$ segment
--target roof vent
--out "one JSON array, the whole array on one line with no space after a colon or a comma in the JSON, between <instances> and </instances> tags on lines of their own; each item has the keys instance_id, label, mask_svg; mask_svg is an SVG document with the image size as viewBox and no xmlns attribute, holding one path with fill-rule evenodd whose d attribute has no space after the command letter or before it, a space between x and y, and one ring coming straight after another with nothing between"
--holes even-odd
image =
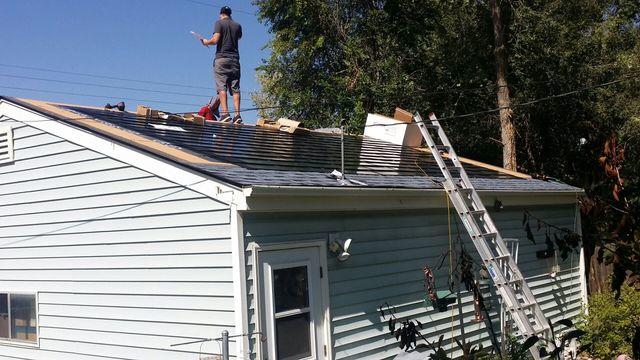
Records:
<instances>
[{"instance_id":1,"label":"roof vent","mask_svg":"<svg viewBox=\"0 0 640 360\"><path fill-rule=\"evenodd\" d=\"M421 146L423 138L417 125L413 122L413 118L412 114L400 108L396 108L394 118L391 118L377 114L368 114L365 128L364 135L368 137L400 145L411 147L417 147Z\"/></svg>"},{"instance_id":2,"label":"roof vent","mask_svg":"<svg viewBox=\"0 0 640 360\"><path fill-rule=\"evenodd\" d=\"M14 160L13 132L12 128L9 126L0 126L0 164L9 163L13 162Z\"/></svg>"}]
</instances>

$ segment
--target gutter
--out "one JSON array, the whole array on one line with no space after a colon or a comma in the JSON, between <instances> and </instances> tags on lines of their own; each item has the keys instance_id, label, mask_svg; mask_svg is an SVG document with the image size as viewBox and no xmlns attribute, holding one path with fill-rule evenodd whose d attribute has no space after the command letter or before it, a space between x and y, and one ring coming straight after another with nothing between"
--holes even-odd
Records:
<instances>
[{"instance_id":1,"label":"gutter","mask_svg":"<svg viewBox=\"0 0 640 360\"><path fill-rule=\"evenodd\" d=\"M443 189L371 188L307 187L285 186L253 186L243 188L242 192L244 200L243 204L238 204L238 211L261 212L316 212L339 211L391 211L437 209L446 208L447 202ZM495 201L500 201L504 206L523 207L576 205L577 199L584 191L569 190L551 191L503 190L478 191L486 207L493 207Z\"/></svg>"},{"instance_id":2,"label":"gutter","mask_svg":"<svg viewBox=\"0 0 640 360\"><path fill-rule=\"evenodd\" d=\"M426 188L422 189L408 188L389 188L339 187L333 187L291 186L269 185L256 185L243 188L243 194L247 197L274 196L286 195L291 196L348 196L352 195L363 196L388 196L392 194L399 196L421 196L435 194L441 194L443 190L438 188ZM585 194L584 189L575 190L571 189L561 190L530 190L494 189L490 190L480 189L475 189L481 194L515 194L522 195L527 194L550 195L567 195L572 194L577 196Z\"/></svg>"}]
</instances>

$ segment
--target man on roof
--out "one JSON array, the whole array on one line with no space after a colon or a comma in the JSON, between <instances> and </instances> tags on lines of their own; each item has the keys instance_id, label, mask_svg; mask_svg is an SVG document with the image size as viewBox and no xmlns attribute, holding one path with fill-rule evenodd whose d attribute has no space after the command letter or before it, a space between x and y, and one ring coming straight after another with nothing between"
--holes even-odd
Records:
<instances>
[{"instance_id":1,"label":"man on roof","mask_svg":"<svg viewBox=\"0 0 640 360\"><path fill-rule=\"evenodd\" d=\"M227 6L223 6L220 11L220 19L215 23L213 36L209 39L201 39L202 44L206 46L212 45L216 45L216 53L214 63L214 70L216 81L216 88L220 101L221 108L220 121L238 123L242 123L242 119L240 115L240 77L241 73L239 59L238 42L242 35L242 28L240 24L231 19L231 8ZM229 113L229 108L227 98L227 91L232 95L234 107L235 115L232 119Z\"/></svg>"}]
</instances>

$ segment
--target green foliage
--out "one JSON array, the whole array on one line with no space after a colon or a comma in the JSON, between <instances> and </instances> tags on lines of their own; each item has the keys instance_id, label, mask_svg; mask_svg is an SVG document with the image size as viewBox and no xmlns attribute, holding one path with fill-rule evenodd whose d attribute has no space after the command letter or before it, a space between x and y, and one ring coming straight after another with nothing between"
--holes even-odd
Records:
<instances>
[{"instance_id":1,"label":"green foliage","mask_svg":"<svg viewBox=\"0 0 640 360\"><path fill-rule=\"evenodd\" d=\"M272 53L259 69L263 95L255 98L261 106L279 105L283 108L266 111L265 116L285 116L305 121L307 127L335 126L341 118L346 118L352 130L361 130L367 112L390 114L395 106L447 116L496 108L495 68L493 50L493 30L488 2L469 0L306 0L255 0L260 18L270 29L274 37L268 45ZM508 55L508 79L512 101L518 103L607 81L640 70L640 40L637 1L578 0L524 1L501 1ZM518 133L518 155L522 168L530 172L542 172L581 185L593 175L592 153L612 129L616 129L640 109L638 81L630 81L606 88L515 109L513 114ZM498 114L488 113L445 123L459 153L490 162L499 162L501 149L499 144L488 138L499 138ZM588 140L586 146L578 146L581 138Z\"/></svg>"},{"instance_id":2,"label":"green foliage","mask_svg":"<svg viewBox=\"0 0 640 360\"><path fill-rule=\"evenodd\" d=\"M584 212L588 217L583 221L583 242L588 254L594 254L597 247L607 247L614 255L617 284L626 276L626 271L640 272L640 245L638 221L640 217L638 127L640 107L640 7L637 0L503 0L499 2L505 32L508 83L512 104L518 104L617 80L624 81L513 109L519 170L530 173L541 173L585 189L596 210ZM259 106L280 106L263 112L261 116L276 117L284 116L302 121L308 127L336 126L343 117L350 132L362 131L367 112L391 114L396 106L425 113L432 111L442 117L481 112L496 107L494 36L488 1L473 0L253 0L259 9L259 18L274 36L268 45L271 54L258 69L262 92L253 97ZM442 122L459 155L495 164L501 164L500 124L495 111ZM612 201L611 178L605 175L597 161L610 134L620 134L629 154L621 165L625 184L621 193L626 202ZM629 213L626 220L610 205Z\"/></svg>"},{"instance_id":3,"label":"green foliage","mask_svg":"<svg viewBox=\"0 0 640 360\"><path fill-rule=\"evenodd\" d=\"M529 350L524 348L522 343L520 343L516 337L509 335L505 338L506 344L506 350L501 358L504 360L529 360L533 359Z\"/></svg>"},{"instance_id":4,"label":"green foliage","mask_svg":"<svg viewBox=\"0 0 640 360\"><path fill-rule=\"evenodd\" d=\"M640 175L640 162L636 160L640 158L640 114L638 117L634 117L625 122L620 131L620 137L621 145L625 150L625 158L630 159L625 166L626 173L630 175L630 177L635 177L636 183L632 185L637 185L637 179ZM640 199L640 194L636 191L629 191L635 196L632 200L637 204Z\"/></svg>"},{"instance_id":5,"label":"green foliage","mask_svg":"<svg viewBox=\"0 0 640 360\"><path fill-rule=\"evenodd\" d=\"M620 354L632 355L632 341L636 327L640 327L640 293L629 286L623 286L620 298L616 300L614 294L609 292L591 295L589 299L589 314L585 316L585 321L581 328L586 331L586 335L582 338L581 343L590 354L601 359L611 359Z\"/></svg>"}]
</instances>

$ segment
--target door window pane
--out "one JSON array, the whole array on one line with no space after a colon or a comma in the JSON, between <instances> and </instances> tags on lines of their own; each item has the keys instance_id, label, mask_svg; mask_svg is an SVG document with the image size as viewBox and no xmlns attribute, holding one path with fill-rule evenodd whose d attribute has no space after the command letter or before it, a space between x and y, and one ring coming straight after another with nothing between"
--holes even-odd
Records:
<instances>
[{"instance_id":1,"label":"door window pane","mask_svg":"<svg viewBox=\"0 0 640 360\"><path fill-rule=\"evenodd\" d=\"M0 338L9 338L9 319L8 298L8 294L4 293L0 293Z\"/></svg>"},{"instance_id":2,"label":"door window pane","mask_svg":"<svg viewBox=\"0 0 640 360\"><path fill-rule=\"evenodd\" d=\"M310 329L310 313L305 313L276 319L277 352L279 360L287 360L302 359L311 356Z\"/></svg>"},{"instance_id":3,"label":"door window pane","mask_svg":"<svg viewBox=\"0 0 640 360\"><path fill-rule=\"evenodd\" d=\"M37 327L35 296L31 295L11 294L10 298L11 304L11 338L13 339L31 341L36 341L37 337L36 327Z\"/></svg>"},{"instance_id":4,"label":"door window pane","mask_svg":"<svg viewBox=\"0 0 640 360\"><path fill-rule=\"evenodd\" d=\"M296 267L276 270L273 271L274 283L274 291L275 309L276 313L288 310L305 308L309 306L307 266Z\"/></svg>"}]
</instances>

